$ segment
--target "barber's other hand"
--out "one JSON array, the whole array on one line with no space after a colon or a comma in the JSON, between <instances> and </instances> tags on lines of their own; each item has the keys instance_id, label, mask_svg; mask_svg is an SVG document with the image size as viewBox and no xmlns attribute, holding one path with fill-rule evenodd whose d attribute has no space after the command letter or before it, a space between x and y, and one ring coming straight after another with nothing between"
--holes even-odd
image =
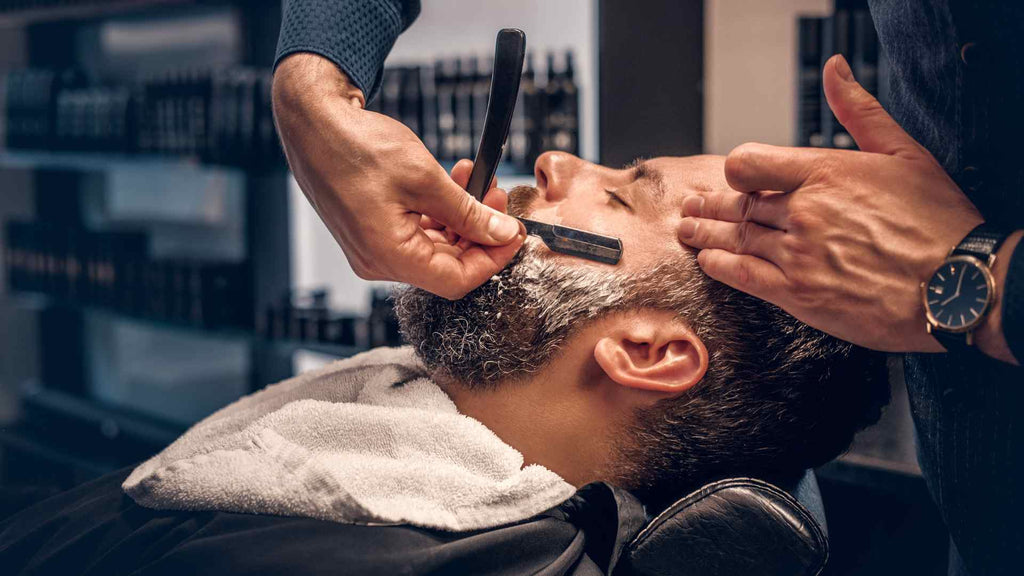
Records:
<instances>
[{"instance_id":1,"label":"barber's other hand","mask_svg":"<svg viewBox=\"0 0 1024 576\"><path fill-rule=\"evenodd\" d=\"M726 179L735 191L706 193L686 199L679 235L682 242L701 249L697 260L709 276L775 304L806 323L832 335L872 349L888 351L940 351L944 349L927 333L919 283L930 277L952 247L984 219L930 153L909 136L854 79L844 58L836 55L824 67L824 86L830 107L862 151L789 148L747 143L730 152L725 165Z\"/></svg>"},{"instance_id":2,"label":"barber's other hand","mask_svg":"<svg viewBox=\"0 0 1024 576\"><path fill-rule=\"evenodd\" d=\"M363 279L406 282L447 298L459 298L499 272L517 252L526 236L521 223L504 213L504 192L499 199L492 188L484 204L476 201L446 173L411 130L391 118L363 109L364 95L335 64L316 54L300 53L285 58L276 69L273 86L274 114L287 159L300 187L338 243L356 274ZM430 231L442 228L447 232L440 235Z\"/></svg>"}]
</instances>

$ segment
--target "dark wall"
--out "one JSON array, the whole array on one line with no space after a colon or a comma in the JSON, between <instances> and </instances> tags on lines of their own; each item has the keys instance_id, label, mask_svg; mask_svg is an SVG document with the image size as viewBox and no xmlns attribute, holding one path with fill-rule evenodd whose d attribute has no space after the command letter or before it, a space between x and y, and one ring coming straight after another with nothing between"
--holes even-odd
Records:
<instances>
[{"instance_id":1,"label":"dark wall","mask_svg":"<svg viewBox=\"0 0 1024 576\"><path fill-rule=\"evenodd\" d=\"M612 166L624 164L638 156L687 155L701 153L703 146L703 0L601 0L599 7L599 83L600 162Z\"/></svg>"}]
</instances>

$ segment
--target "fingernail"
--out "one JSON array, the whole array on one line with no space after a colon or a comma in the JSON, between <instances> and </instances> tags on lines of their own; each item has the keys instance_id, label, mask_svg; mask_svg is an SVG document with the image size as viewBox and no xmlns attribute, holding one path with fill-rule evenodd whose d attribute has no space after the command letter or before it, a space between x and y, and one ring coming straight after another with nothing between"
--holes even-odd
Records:
<instances>
[{"instance_id":1,"label":"fingernail","mask_svg":"<svg viewBox=\"0 0 1024 576\"><path fill-rule=\"evenodd\" d=\"M679 233L682 238L692 238L695 234L699 225L699 221L689 218L684 218L679 227Z\"/></svg>"},{"instance_id":2,"label":"fingernail","mask_svg":"<svg viewBox=\"0 0 1024 576\"><path fill-rule=\"evenodd\" d=\"M511 217L495 214L490 217L488 225L488 233L494 240L503 242L511 240L520 233L520 223L515 219Z\"/></svg>"},{"instance_id":3,"label":"fingernail","mask_svg":"<svg viewBox=\"0 0 1024 576\"><path fill-rule=\"evenodd\" d=\"M846 81L850 82L854 81L853 73L849 65L844 56L839 55L836 59L836 70L840 77Z\"/></svg>"},{"instance_id":4,"label":"fingernail","mask_svg":"<svg viewBox=\"0 0 1024 576\"><path fill-rule=\"evenodd\" d=\"M684 215L689 216L698 217L702 216L702 211L705 201L703 197L694 195L695 196L690 196L684 199L682 206Z\"/></svg>"}]
</instances>

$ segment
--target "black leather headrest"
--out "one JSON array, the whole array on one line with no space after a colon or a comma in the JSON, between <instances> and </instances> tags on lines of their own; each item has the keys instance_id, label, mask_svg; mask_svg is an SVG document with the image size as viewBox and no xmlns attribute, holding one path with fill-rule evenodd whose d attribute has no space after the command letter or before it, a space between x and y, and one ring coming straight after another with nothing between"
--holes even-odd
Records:
<instances>
[{"instance_id":1,"label":"black leather headrest","mask_svg":"<svg viewBox=\"0 0 1024 576\"><path fill-rule=\"evenodd\" d=\"M624 557L624 573L651 576L729 576L745 574L792 576L817 576L822 570L828 558L828 541L822 528L809 511L788 493L773 485L756 479L734 478L711 483L679 500L651 521L631 542Z\"/></svg>"}]
</instances>

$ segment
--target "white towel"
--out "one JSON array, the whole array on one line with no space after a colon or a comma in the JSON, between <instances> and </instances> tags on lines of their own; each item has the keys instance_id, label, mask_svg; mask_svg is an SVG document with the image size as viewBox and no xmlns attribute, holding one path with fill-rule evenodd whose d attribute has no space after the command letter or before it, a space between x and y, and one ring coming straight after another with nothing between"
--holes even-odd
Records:
<instances>
[{"instance_id":1,"label":"white towel","mask_svg":"<svg viewBox=\"0 0 1024 576\"><path fill-rule=\"evenodd\" d=\"M136 468L123 484L123 490L142 506L159 509L224 511L306 517L345 523L404 524L455 531L482 529L526 519L567 500L576 490L557 475L540 465L523 466L523 456L478 421L460 414L449 397L429 379L410 348L380 348L291 379L244 398L209 416L156 456Z\"/></svg>"}]
</instances>

